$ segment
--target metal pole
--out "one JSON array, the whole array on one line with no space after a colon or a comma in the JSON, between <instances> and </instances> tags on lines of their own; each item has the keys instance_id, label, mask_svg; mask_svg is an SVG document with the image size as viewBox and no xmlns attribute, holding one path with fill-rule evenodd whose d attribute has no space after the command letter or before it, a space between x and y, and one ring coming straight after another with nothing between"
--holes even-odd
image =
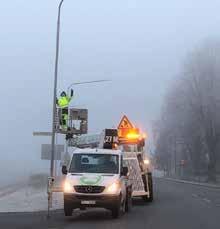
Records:
<instances>
[{"instance_id":1,"label":"metal pole","mask_svg":"<svg viewBox=\"0 0 220 229\"><path fill-rule=\"evenodd\" d=\"M52 128L51 149L51 156L50 175L50 179L54 179L52 178L54 175L54 163L55 145L55 135L56 130L55 126L56 118L56 108L57 90L57 83L58 69L59 51L59 47L60 29L60 20L61 8L64 1L65 0L61 0L59 6L58 11L57 26L56 45L56 51L55 64L54 81L54 85L53 104L53 109ZM52 202L52 192L51 187L48 186L48 211L47 217L49 220L50 216L50 206ZM48 185L49 185L49 179L48 181ZM52 185L50 181L50 186Z\"/></svg>"},{"instance_id":2,"label":"metal pole","mask_svg":"<svg viewBox=\"0 0 220 229\"><path fill-rule=\"evenodd\" d=\"M56 53L55 64L54 81L54 86L53 103L53 114L52 127L52 131L51 148L51 157L50 174L52 178L54 174L54 164L55 138L56 131L55 127L56 115L56 107L57 89L57 83L58 69L59 51L59 47L60 29L60 20L61 8L64 1L65 0L61 0L60 4L59 5L58 12L57 27L56 44Z\"/></svg>"}]
</instances>

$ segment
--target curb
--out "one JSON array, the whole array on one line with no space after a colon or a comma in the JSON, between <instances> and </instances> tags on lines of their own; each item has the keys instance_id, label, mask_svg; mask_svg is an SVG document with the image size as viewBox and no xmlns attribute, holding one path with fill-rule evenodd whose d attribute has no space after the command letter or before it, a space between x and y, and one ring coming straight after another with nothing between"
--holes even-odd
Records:
<instances>
[{"instance_id":1,"label":"curb","mask_svg":"<svg viewBox=\"0 0 220 229\"><path fill-rule=\"evenodd\" d=\"M7 215L13 215L11 216L15 215L17 216L21 215L25 215L29 216L27 215L36 216L45 216L47 214L47 210L39 210L37 211L28 211L30 212L26 211L16 212L17 211L13 212L0 212L0 217L4 217L5 215L9 216ZM61 208L58 209L53 209L55 210L51 209L50 212L53 213L58 213L64 210Z\"/></svg>"},{"instance_id":2,"label":"curb","mask_svg":"<svg viewBox=\"0 0 220 229\"><path fill-rule=\"evenodd\" d=\"M166 180L175 182L180 183L189 184L193 185L206 187L211 188L220 189L220 186L218 185L214 185L205 183L191 182L193 181L182 180L170 178L169 178L164 177L160 179L164 179Z\"/></svg>"}]
</instances>

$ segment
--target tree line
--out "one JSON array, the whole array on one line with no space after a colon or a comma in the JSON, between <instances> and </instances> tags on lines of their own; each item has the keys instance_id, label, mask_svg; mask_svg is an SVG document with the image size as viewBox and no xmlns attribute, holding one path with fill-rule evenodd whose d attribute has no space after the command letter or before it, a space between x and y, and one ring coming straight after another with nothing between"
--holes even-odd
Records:
<instances>
[{"instance_id":1,"label":"tree line","mask_svg":"<svg viewBox=\"0 0 220 229\"><path fill-rule=\"evenodd\" d=\"M199 175L206 177L208 181L215 181L220 162L220 41L208 41L196 48L189 54L186 57L180 72L169 89L166 95L160 118L154 125L154 131L156 146L155 157L158 166L168 172L173 172L176 176L178 169L180 175L196 176Z\"/></svg>"}]
</instances>

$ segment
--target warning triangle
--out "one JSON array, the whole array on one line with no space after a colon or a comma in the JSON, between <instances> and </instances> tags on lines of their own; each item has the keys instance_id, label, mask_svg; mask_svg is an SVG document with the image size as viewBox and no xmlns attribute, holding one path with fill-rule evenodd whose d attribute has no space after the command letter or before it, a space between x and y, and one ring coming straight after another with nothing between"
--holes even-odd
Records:
<instances>
[{"instance_id":1,"label":"warning triangle","mask_svg":"<svg viewBox=\"0 0 220 229\"><path fill-rule=\"evenodd\" d=\"M119 125L118 124L118 129L127 129L130 128L128 129L134 128L134 127L127 117L128 116L124 115Z\"/></svg>"}]
</instances>

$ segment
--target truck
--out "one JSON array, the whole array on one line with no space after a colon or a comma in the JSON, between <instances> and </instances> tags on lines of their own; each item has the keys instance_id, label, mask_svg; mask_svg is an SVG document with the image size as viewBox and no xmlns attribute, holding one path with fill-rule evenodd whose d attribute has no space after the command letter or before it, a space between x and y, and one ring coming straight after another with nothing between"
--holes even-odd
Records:
<instances>
[{"instance_id":1,"label":"truck","mask_svg":"<svg viewBox=\"0 0 220 229\"><path fill-rule=\"evenodd\" d=\"M140 197L146 202L153 202L153 188L152 169L151 162L149 156L145 151L144 146L145 148L145 142L146 134L143 133L130 122L128 118L124 116L121 121L117 129L106 129L102 132L100 140L101 144L98 146L102 148L116 149L120 149L123 154L123 165L128 168L129 180L132 184L132 198ZM126 125L123 125L125 121Z\"/></svg>"},{"instance_id":2,"label":"truck","mask_svg":"<svg viewBox=\"0 0 220 229\"><path fill-rule=\"evenodd\" d=\"M79 209L83 210L89 207L95 207L104 208L110 210L113 218L118 218L126 212L131 211L132 203L131 197L132 193L132 186L128 178L128 168L123 165L123 154L121 150L99 149L94 149L86 148L84 149L78 149L74 151L68 168L63 165L62 171L66 176L64 184L64 208L65 216L71 216L74 209L80 208Z\"/></svg>"},{"instance_id":3,"label":"truck","mask_svg":"<svg viewBox=\"0 0 220 229\"><path fill-rule=\"evenodd\" d=\"M126 116L124 116L117 129L104 129L100 135L91 136L91 134L87 136L81 136L74 139L72 146L77 147L73 152L71 159L67 164L62 167L62 172L66 175L63 192L64 194L64 211L66 216L71 216L74 209L79 208L83 210L89 207L99 207L107 209L111 211L113 218L117 218L132 209L132 198L141 197L146 202L153 202L153 188L152 173L150 167L150 161L144 151L145 141L145 136L141 133L139 129L133 126Z\"/></svg>"}]
</instances>

